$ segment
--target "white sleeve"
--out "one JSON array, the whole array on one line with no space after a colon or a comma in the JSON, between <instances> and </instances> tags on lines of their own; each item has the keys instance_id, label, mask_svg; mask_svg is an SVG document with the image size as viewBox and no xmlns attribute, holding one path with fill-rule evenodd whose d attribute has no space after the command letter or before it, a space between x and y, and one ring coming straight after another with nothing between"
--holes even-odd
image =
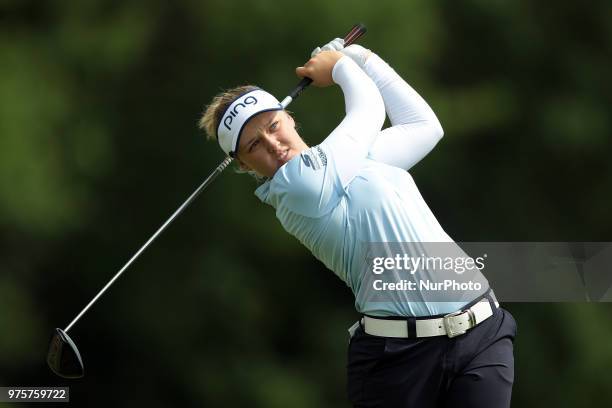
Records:
<instances>
[{"instance_id":1,"label":"white sleeve","mask_svg":"<svg viewBox=\"0 0 612 408\"><path fill-rule=\"evenodd\" d=\"M345 187L353 178L368 155L384 123L385 115L384 102L375 84L359 67L356 63L347 56L343 56L335 65L332 72L333 79L341 88L344 95L346 116L342 121L321 144L322 149L330 151L334 161L334 167L342 186Z\"/></svg>"},{"instance_id":2,"label":"white sleeve","mask_svg":"<svg viewBox=\"0 0 612 408\"><path fill-rule=\"evenodd\" d=\"M443 133L442 127L433 111L421 96L409 85L384 61L377 55L372 53L368 58L363 68L364 72L374 81L383 98L386 111L389 117L392 127L383 130L370 149L369 154L370 159L382 162L407 170L428 154L442 137Z\"/></svg>"}]
</instances>

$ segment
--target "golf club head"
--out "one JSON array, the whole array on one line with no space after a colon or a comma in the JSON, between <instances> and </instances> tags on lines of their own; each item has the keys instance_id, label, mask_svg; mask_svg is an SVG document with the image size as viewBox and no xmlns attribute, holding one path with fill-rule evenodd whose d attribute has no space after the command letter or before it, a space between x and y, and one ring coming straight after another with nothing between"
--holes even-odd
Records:
<instances>
[{"instance_id":1,"label":"golf club head","mask_svg":"<svg viewBox=\"0 0 612 408\"><path fill-rule=\"evenodd\" d=\"M79 352L75 344L63 330L56 328L52 336L47 357L47 362L52 371L59 376L72 379L76 378L80 378L84 376L84 366Z\"/></svg>"}]
</instances>

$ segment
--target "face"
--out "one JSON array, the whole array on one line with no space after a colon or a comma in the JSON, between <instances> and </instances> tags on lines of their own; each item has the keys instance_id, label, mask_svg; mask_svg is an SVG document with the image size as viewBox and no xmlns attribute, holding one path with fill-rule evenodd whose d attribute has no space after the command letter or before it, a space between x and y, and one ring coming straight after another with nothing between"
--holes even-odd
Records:
<instances>
[{"instance_id":1,"label":"face","mask_svg":"<svg viewBox=\"0 0 612 408\"><path fill-rule=\"evenodd\" d=\"M280 167L308 147L300 137L295 129L295 123L292 117L284 111L262 112L250 120L244 128L241 134L237 157L243 167L249 170L253 170L263 176L272 177Z\"/></svg>"}]
</instances>

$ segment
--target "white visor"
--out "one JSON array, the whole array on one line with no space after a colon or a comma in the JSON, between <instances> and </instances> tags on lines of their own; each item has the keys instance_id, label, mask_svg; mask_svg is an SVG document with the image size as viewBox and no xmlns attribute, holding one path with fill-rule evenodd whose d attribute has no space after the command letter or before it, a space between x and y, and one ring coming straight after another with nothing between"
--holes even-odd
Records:
<instances>
[{"instance_id":1,"label":"white visor","mask_svg":"<svg viewBox=\"0 0 612 408\"><path fill-rule=\"evenodd\" d=\"M271 94L258 88L241 95L232 102L222 115L217 130L217 136L219 144L223 151L230 156L234 157L238 149L241 131L250 119L261 112L282 110L283 108L279 101Z\"/></svg>"}]
</instances>

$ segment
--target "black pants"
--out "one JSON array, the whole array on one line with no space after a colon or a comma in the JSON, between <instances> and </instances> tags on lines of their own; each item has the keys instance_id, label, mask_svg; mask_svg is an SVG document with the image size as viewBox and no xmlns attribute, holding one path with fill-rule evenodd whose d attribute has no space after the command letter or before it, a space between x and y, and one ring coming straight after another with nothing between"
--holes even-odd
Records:
<instances>
[{"instance_id":1,"label":"black pants","mask_svg":"<svg viewBox=\"0 0 612 408\"><path fill-rule=\"evenodd\" d=\"M494 315L462 335L452 338L441 336L426 338L404 339L379 337L366 334L360 326L350 341L348 356L348 396L354 407L433 408L481 408L509 408L510 404L514 373L513 341L516 335L516 322L508 311L498 308Z\"/></svg>"}]
</instances>

